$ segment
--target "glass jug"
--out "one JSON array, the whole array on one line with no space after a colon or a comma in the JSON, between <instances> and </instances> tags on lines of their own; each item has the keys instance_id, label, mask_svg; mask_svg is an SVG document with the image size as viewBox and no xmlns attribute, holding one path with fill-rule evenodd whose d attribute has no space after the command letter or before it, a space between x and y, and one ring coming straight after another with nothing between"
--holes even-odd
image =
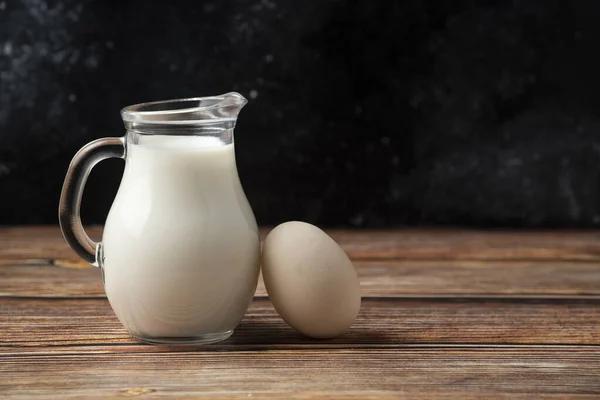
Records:
<instances>
[{"instance_id":1,"label":"glass jug","mask_svg":"<svg viewBox=\"0 0 600 400\"><path fill-rule=\"evenodd\" d=\"M64 238L77 254L90 263L101 268L105 290L110 304L121 323L141 342L166 344L201 344L218 342L229 337L249 306L256 288L259 271L260 243L256 221L242 188L236 168L233 133L238 114L247 101L236 92L219 96L165 101L140 104L124 108L121 113L127 131L124 137L99 139L84 146L71 161L62 190L59 208L59 219ZM107 218L101 243L95 243L85 234L80 217L80 204L85 183L91 169L96 163L110 157L124 158L126 162L123 178Z\"/></svg>"}]
</instances>

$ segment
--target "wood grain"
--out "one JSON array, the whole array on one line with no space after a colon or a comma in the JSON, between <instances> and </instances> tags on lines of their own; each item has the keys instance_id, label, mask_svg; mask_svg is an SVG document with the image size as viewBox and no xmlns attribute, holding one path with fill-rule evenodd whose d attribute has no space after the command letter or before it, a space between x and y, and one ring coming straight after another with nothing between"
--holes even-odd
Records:
<instances>
[{"instance_id":1,"label":"wood grain","mask_svg":"<svg viewBox=\"0 0 600 400\"><path fill-rule=\"evenodd\" d=\"M327 231L344 249L353 260L405 259L438 260L443 259L466 260L600 260L600 231L526 231L478 230L405 229L388 231L374 230L331 230ZM54 226L39 226L35 227L8 227L0 228L0 259L24 260L28 259L59 260L82 264L78 258L67 246L58 228ZM90 236L97 241L101 238L102 228L97 226L86 229ZM263 239L270 229L265 228L260 231Z\"/></svg>"},{"instance_id":2,"label":"wood grain","mask_svg":"<svg viewBox=\"0 0 600 400\"><path fill-rule=\"evenodd\" d=\"M322 350L232 351L155 352L148 348L148 353L129 353L125 349L112 353L104 353L105 347L74 348L71 354L51 355L40 354L5 356L0 358L1 390L14 397L39 398L93 397L108 398L137 394L176 398L216 398L221 399L274 398L297 399L328 398L355 399L436 398L531 398L535 396L547 398L596 398L600 392L600 349L584 347L552 348L519 347L457 348L361 349Z\"/></svg>"}]
</instances>

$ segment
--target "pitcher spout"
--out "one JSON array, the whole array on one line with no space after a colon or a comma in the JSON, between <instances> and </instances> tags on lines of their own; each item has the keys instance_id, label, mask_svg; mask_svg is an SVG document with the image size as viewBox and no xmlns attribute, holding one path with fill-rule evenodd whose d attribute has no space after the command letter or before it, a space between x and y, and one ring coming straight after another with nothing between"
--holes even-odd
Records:
<instances>
[{"instance_id":1,"label":"pitcher spout","mask_svg":"<svg viewBox=\"0 0 600 400\"><path fill-rule=\"evenodd\" d=\"M240 94L236 92L230 92L219 96L215 96L215 99L220 99L215 105L216 108L220 110L219 114L225 117L237 118L241 110L248 102L248 100Z\"/></svg>"}]
</instances>

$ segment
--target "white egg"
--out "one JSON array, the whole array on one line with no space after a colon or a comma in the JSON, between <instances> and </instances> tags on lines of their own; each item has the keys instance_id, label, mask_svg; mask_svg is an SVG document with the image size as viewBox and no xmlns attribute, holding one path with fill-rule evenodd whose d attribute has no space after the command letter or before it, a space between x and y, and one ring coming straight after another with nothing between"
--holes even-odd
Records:
<instances>
[{"instance_id":1,"label":"white egg","mask_svg":"<svg viewBox=\"0 0 600 400\"><path fill-rule=\"evenodd\" d=\"M335 241L319 228L310 224L296 221L280 224L270 232L264 242L262 252L262 271L266 289L276 310L289 325L303 334L316 338L332 338L342 333L349 328L359 312L361 301L358 276L348 256Z\"/></svg>"}]
</instances>

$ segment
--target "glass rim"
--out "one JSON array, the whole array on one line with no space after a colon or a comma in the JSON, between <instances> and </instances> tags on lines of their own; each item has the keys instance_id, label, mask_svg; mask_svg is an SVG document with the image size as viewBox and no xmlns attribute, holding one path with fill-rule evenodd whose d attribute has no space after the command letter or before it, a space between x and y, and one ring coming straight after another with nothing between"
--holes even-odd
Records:
<instances>
[{"instance_id":1,"label":"glass rim","mask_svg":"<svg viewBox=\"0 0 600 400\"><path fill-rule=\"evenodd\" d=\"M222 95L173 99L140 103L124 107L121 111L121 117L126 124L130 123L139 124L202 124L237 119L238 113L248 101L238 92L230 92Z\"/></svg>"}]
</instances>

